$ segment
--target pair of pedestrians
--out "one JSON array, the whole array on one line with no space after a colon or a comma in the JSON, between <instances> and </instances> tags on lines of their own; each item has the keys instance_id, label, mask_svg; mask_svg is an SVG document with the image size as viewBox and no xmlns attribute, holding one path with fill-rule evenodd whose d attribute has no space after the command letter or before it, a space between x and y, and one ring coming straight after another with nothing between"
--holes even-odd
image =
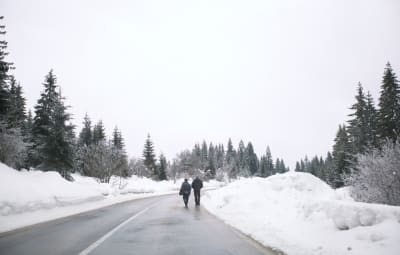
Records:
<instances>
[{"instance_id":1,"label":"pair of pedestrians","mask_svg":"<svg viewBox=\"0 0 400 255\"><path fill-rule=\"evenodd\" d=\"M179 194L183 196L183 200L186 208L187 206L188 208L188 201L191 191L191 190L193 187L195 198L196 207L200 205L200 191L203 186L203 184L199 177L197 177L193 180L192 185L189 184L188 179L187 180L186 178L182 184Z\"/></svg>"}]
</instances>

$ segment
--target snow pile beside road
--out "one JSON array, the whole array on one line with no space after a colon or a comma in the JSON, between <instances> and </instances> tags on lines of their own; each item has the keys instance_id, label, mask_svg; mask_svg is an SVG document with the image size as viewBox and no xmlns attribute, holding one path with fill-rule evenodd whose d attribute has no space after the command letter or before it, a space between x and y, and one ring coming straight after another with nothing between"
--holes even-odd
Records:
<instances>
[{"instance_id":1,"label":"snow pile beside road","mask_svg":"<svg viewBox=\"0 0 400 255\"><path fill-rule=\"evenodd\" d=\"M333 190L325 183L310 174L289 172L285 174L275 175L265 179L261 178L242 179L218 190L207 192L203 199L203 204L208 210L236 228L267 246L275 247L289 255L332 254L348 254L357 255L376 254L397 255L400 250L400 207L353 202L346 189Z\"/></svg>"},{"instance_id":2,"label":"snow pile beside road","mask_svg":"<svg viewBox=\"0 0 400 255\"><path fill-rule=\"evenodd\" d=\"M109 192L107 188L100 185L90 185L80 182L70 182L65 180L56 172L28 171L17 171L5 165L0 163L0 178L1 182L0 189L0 215L4 216L19 213L41 209L48 209L60 206L75 204L103 199Z\"/></svg>"},{"instance_id":3,"label":"snow pile beside road","mask_svg":"<svg viewBox=\"0 0 400 255\"><path fill-rule=\"evenodd\" d=\"M134 199L157 195L177 193L183 180L157 182L148 178L133 176L129 178L112 177L110 183L99 183L96 179L89 177L85 177L78 174L73 174L74 181L70 182L61 177L58 172L26 171L18 171L0 163L0 232L6 231L25 226L82 212ZM223 184L215 181L208 183L204 183L207 188L217 187Z\"/></svg>"}]
</instances>

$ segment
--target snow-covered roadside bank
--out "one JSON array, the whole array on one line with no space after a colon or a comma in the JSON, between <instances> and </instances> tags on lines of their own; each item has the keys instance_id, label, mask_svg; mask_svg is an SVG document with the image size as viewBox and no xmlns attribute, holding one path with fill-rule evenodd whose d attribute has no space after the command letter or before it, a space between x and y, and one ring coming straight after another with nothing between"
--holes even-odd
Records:
<instances>
[{"instance_id":1,"label":"snow-covered roadside bank","mask_svg":"<svg viewBox=\"0 0 400 255\"><path fill-rule=\"evenodd\" d=\"M242 179L215 191L208 191L202 200L202 204L211 212L227 223L267 246L276 248L290 255L339 255L343 254L362 255L374 254L397 255L400 250L400 207L354 202L348 194L347 190L334 190L314 176L304 173L287 173L280 175L276 175L265 179L261 178Z\"/></svg>"},{"instance_id":2,"label":"snow-covered roadside bank","mask_svg":"<svg viewBox=\"0 0 400 255\"><path fill-rule=\"evenodd\" d=\"M130 200L146 197L177 193L182 181L178 179L175 184L173 181L165 181L157 182L147 178L141 178L136 176L126 179L114 178L107 184L98 182L93 178L73 174L74 182L69 182L64 179L56 172L28 171L17 171L5 165L0 163L0 232L4 232L23 227L95 209ZM218 187L222 184L214 181L205 183L206 188Z\"/></svg>"}]
</instances>

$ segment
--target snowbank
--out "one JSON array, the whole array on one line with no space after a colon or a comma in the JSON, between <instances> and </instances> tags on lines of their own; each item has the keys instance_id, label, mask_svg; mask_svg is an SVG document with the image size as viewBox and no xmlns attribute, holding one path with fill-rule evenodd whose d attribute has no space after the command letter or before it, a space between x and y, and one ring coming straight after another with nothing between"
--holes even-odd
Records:
<instances>
[{"instance_id":1,"label":"snowbank","mask_svg":"<svg viewBox=\"0 0 400 255\"><path fill-rule=\"evenodd\" d=\"M285 174L275 175L265 179L261 178L242 179L215 191L209 191L203 199L203 205L211 212L238 229L254 238L267 246L274 247L290 255L331 254L348 254L357 255L375 254L398 255L400 250L400 207L353 202L346 189L333 190L325 183L310 174L289 172Z\"/></svg>"},{"instance_id":2,"label":"snowbank","mask_svg":"<svg viewBox=\"0 0 400 255\"><path fill-rule=\"evenodd\" d=\"M157 182L147 178L143 178L135 176L125 179L113 176L109 184L99 183L93 178L81 176L78 174L73 174L74 182L67 181L56 172L28 171L17 171L1 163L0 164L0 232L6 231L25 226L82 212L125 201L133 199L157 195L176 193L180 187L182 180L172 181L165 181ZM210 183L205 183L205 187L216 187L222 184L214 181Z\"/></svg>"}]
</instances>

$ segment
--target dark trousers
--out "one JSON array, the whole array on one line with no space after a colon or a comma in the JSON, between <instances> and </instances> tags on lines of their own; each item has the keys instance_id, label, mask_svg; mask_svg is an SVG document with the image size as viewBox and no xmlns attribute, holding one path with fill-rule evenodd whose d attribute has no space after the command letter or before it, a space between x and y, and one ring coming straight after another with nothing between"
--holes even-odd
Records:
<instances>
[{"instance_id":1,"label":"dark trousers","mask_svg":"<svg viewBox=\"0 0 400 255\"><path fill-rule=\"evenodd\" d=\"M187 207L189 196L190 195L183 195L183 200L185 204L186 208Z\"/></svg>"},{"instance_id":2,"label":"dark trousers","mask_svg":"<svg viewBox=\"0 0 400 255\"><path fill-rule=\"evenodd\" d=\"M195 201L196 205L200 205L200 190L194 189L194 191Z\"/></svg>"}]
</instances>

